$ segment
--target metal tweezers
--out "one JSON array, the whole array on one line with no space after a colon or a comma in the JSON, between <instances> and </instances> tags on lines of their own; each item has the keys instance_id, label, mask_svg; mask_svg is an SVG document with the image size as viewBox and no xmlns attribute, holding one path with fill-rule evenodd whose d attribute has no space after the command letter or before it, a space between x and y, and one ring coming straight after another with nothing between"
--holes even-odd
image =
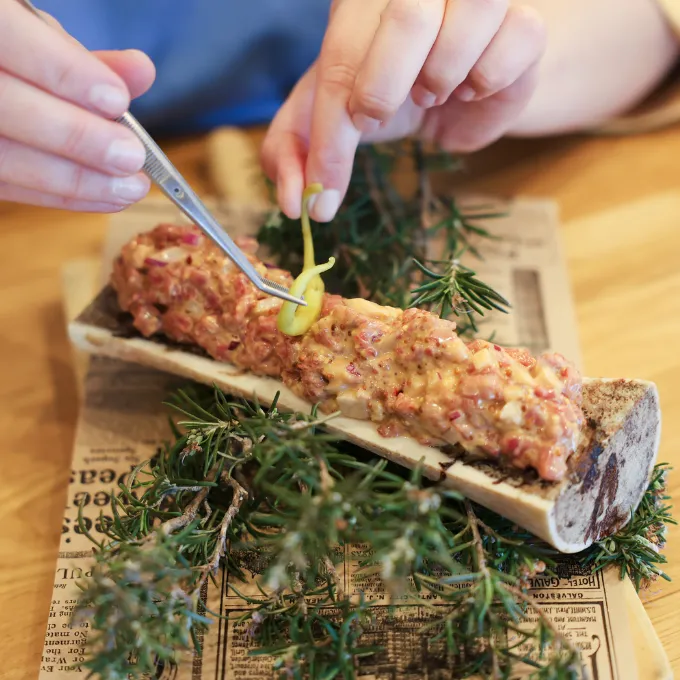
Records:
<instances>
[{"instance_id":1,"label":"metal tweezers","mask_svg":"<svg viewBox=\"0 0 680 680\"><path fill-rule=\"evenodd\" d=\"M260 291L306 307L306 302L294 296L282 285L262 277L244 254L227 234L170 161L141 125L130 113L126 112L117 121L128 128L140 139L146 150L146 160L143 167L145 173L177 207L191 219L213 240Z\"/></svg>"},{"instance_id":2,"label":"metal tweezers","mask_svg":"<svg viewBox=\"0 0 680 680\"><path fill-rule=\"evenodd\" d=\"M262 277L246 256L227 234L163 152L143 127L130 113L126 112L115 121L130 129L144 145L146 152L146 158L143 168L145 173L177 207L211 238L260 291L268 294L307 307L305 301L294 296L282 285ZM30 0L19 0L23 5L42 20L45 20Z\"/></svg>"}]
</instances>

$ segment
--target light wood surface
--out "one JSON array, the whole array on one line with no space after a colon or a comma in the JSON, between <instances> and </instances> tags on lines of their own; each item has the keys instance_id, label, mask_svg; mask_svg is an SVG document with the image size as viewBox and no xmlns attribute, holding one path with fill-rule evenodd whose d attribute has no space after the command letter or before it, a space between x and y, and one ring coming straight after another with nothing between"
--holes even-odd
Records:
<instances>
[{"instance_id":1,"label":"light wood surface","mask_svg":"<svg viewBox=\"0 0 680 680\"><path fill-rule=\"evenodd\" d=\"M655 380L660 390L664 420L660 458L680 467L680 353L675 349L680 336L680 189L679 184L680 128L632 138L579 138L529 142L506 141L472 158L459 187L502 195L520 195L555 199L559 204L564 225L562 232L575 298L585 369L587 375L624 376ZM0 647L0 678L35 678L39 667L70 465L71 450L78 407L78 394L62 310L60 270L66 260L99 256L107 218L0 204L0 335L3 351L0 355L0 431L4 435L0 484ZM676 671L680 671L680 529L671 530L667 552L672 583L661 582L646 597L646 607ZM175 163L201 191L210 191L205 164L207 142L200 140L180 140L164 146ZM680 472L671 477L671 494L680 495Z\"/></svg>"}]
</instances>

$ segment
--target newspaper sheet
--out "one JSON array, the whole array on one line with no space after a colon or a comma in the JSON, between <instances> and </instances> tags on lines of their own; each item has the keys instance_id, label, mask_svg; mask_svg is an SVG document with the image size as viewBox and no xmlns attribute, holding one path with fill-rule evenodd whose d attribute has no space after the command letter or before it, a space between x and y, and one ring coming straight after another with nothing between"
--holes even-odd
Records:
<instances>
[{"instance_id":1,"label":"newspaper sheet","mask_svg":"<svg viewBox=\"0 0 680 680\"><path fill-rule=\"evenodd\" d=\"M70 484L40 673L41 680L65 680L85 676L81 666L88 630L87 623L74 628L69 618L78 598L76 579L87 578L91 568L91 545L77 525L78 508L82 503L86 526L96 535L101 534L100 513L107 515L111 492L137 464L153 455L169 433L166 414L160 403L179 382L175 377L111 359L92 358L86 378L83 405L75 443ZM509 217L494 222L493 228L504 236L477 271L497 286L515 304L515 312L495 328L500 342L529 345L536 351L552 348L574 358L578 356L569 288L557 236L557 221L554 207L546 202L520 202L512 205ZM581 648L592 678L615 680L641 677L629 626L623 589L630 585L609 574L585 574L572 559L566 558L560 563L555 577L533 579L533 595L560 630ZM386 605L376 607L375 625L366 633L368 642L380 644L385 651L367 660L360 672L365 678L456 678L444 648L430 642L421 629L431 612L417 605L392 612ZM183 657L177 666L159 668L155 677L182 680L247 678L255 680L273 677L270 660L247 655L254 644L245 627L232 620L244 608L243 601L233 596L224 583L208 592L209 607L231 617L211 625L204 641L202 658ZM148 201L113 218L104 265L128 237L165 219L177 219L177 215L166 204ZM356 568L362 546L346 547L340 572L346 591L381 595L379 581L368 579ZM251 212L222 208L221 217L231 232L252 230L255 221ZM249 575L256 580L263 566L249 563Z\"/></svg>"}]
</instances>

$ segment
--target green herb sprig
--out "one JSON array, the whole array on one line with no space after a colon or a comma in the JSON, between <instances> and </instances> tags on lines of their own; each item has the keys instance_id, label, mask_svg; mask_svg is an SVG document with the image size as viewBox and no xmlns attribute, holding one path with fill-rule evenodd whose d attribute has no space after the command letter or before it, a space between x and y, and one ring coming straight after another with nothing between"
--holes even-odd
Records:
<instances>
[{"instance_id":1,"label":"green herb sprig","mask_svg":"<svg viewBox=\"0 0 680 680\"><path fill-rule=\"evenodd\" d=\"M179 651L194 648L200 652L199 633L213 621L203 614L196 575L191 562L183 553L186 546L192 542L196 526L189 524L183 530L171 535L162 531L151 533L145 541L120 540L114 544L101 545L95 554L96 559L92 577L87 582L74 619L76 625L87 624L89 657L84 665L95 677L112 678L143 677L147 674L154 674L160 664L174 662Z\"/></svg>"},{"instance_id":2,"label":"green herb sprig","mask_svg":"<svg viewBox=\"0 0 680 680\"><path fill-rule=\"evenodd\" d=\"M248 624L256 655L268 656L283 678L356 678L380 650L370 639L375 603L362 594L360 579L346 592L336 570L345 546L363 545L367 548L359 574L378 576L394 598L395 612L407 599L429 612L421 628L433 645L440 645L460 676L508 677L519 663L534 669L534 678L578 678L581 669L578 651L562 638L528 593L531 576L553 569L555 551L506 520L423 478L418 469L410 473L322 432L327 417L284 413L245 402L232 402L219 389L177 393L170 403L182 414L173 428L175 439L145 466L140 466L112 500L113 521L108 526L108 542L97 544L97 565L92 579L82 583L83 597L76 616L90 621L89 657L85 666L103 678L140 677L161 662L171 662L183 650L198 649L200 634L217 615L201 609L199 594L208 577L221 567L229 574L227 586L251 608L239 621ZM659 510L666 467L660 466L631 525L663 536L662 525L671 520L666 506ZM244 562L260 561L259 595L245 595L237 581L246 581ZM644 555L627 567L633 579L649 566ZM629 546L628 527L611 538L617 546ZM595 548L583 559L598 561ZM617 556L629 555L622 547Z\"/></svg>"},{"instance_id":3,"label":"green herb sprig","mask_svg":"<svg viewBox=\"0 0 680 680\"><path fill-rule=\"evenodd\" d=\"M453 253L451 261L429 261L427 266L417 260L413 262L427 279L412 291L414 298L410 305L411 307L426 308L436 312L441 318L447 318L453 315L463 318L473 332L478 332L475 316L483 317L486 311L496 310L503 313L508 313L510 303L492 288L478 279L475 271L461 264L460 259L466 250L462 249Z\"/></svg>"},{"instance_id":4,"label":"green herb sprig","mask_svg":"<svg viewBox=\"0 0 680 680\"><path fill-rule=\"evenodd\" d=\"M253 608L246 616L261 647L257 653L270 655L289 678L356 677L359 667L377 651L374 645L362 643L362 632L369 624L373 603L344 592L336 570L343 546L364 545L370 547L360 573L377 574L393 596L419 603L431 612L425 627L435 641L441 638L463 677L475 673L507 672L517 661L533 664L542 677L560 677L565 668L578 669L578 654L541 615L537 625L526 619L526 607L540 610L526 593L527 579L551 563L552 550L534 539L521 544L503 523L495 531L481 510L454 492L426 481L418 469L410 473L319 431L325 420L315 413L305 418L242 402L232 402L217 388L212 394L179 392L171 403L183 416L174 427L175 439L146 466L138 468L112 500L113 521L107 526L109 542L98 544L95 577L85 583L79 614L91 619L90 657L84 665L104 678L120 677L123 671L136 677L185 649L214 615L198 612L198 596L205 581L220 565L230 574L229 587ZM243 596L233 579L245 580L242 556L255 554L266 565L259 582L260 597ZM531 658L515 651L527 639L546 646L543 657Z\"/></svg>"}]
</instances>

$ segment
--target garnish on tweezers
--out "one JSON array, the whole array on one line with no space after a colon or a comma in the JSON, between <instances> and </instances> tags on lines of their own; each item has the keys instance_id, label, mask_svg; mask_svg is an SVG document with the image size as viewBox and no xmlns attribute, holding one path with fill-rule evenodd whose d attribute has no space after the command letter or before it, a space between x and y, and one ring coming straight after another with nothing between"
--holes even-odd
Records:
<instances>
[{"instance_id":1,"label":"garnish on tweezers","mask_svg":"<svg viewBox=\"0 0 680 680\"><path fill-rule=\"evenodd\" d=\"M283 303L277 318L277 327L280 332L290 336L296 336L304 334L318 319L320 315L325 287L320 274L332 268L335 263L335 258L331 257L326 264L315 265L314 249L308 210L308 203L311 196L320 193L323 189L322 184L316 183L308 186L303 192L302 201L301 219L304 248L304 259L302 272L295 280L290 288L290 294L299 297L303 297L308 307L303 307L287 301Z\"/></svg>"}]
</instances>

